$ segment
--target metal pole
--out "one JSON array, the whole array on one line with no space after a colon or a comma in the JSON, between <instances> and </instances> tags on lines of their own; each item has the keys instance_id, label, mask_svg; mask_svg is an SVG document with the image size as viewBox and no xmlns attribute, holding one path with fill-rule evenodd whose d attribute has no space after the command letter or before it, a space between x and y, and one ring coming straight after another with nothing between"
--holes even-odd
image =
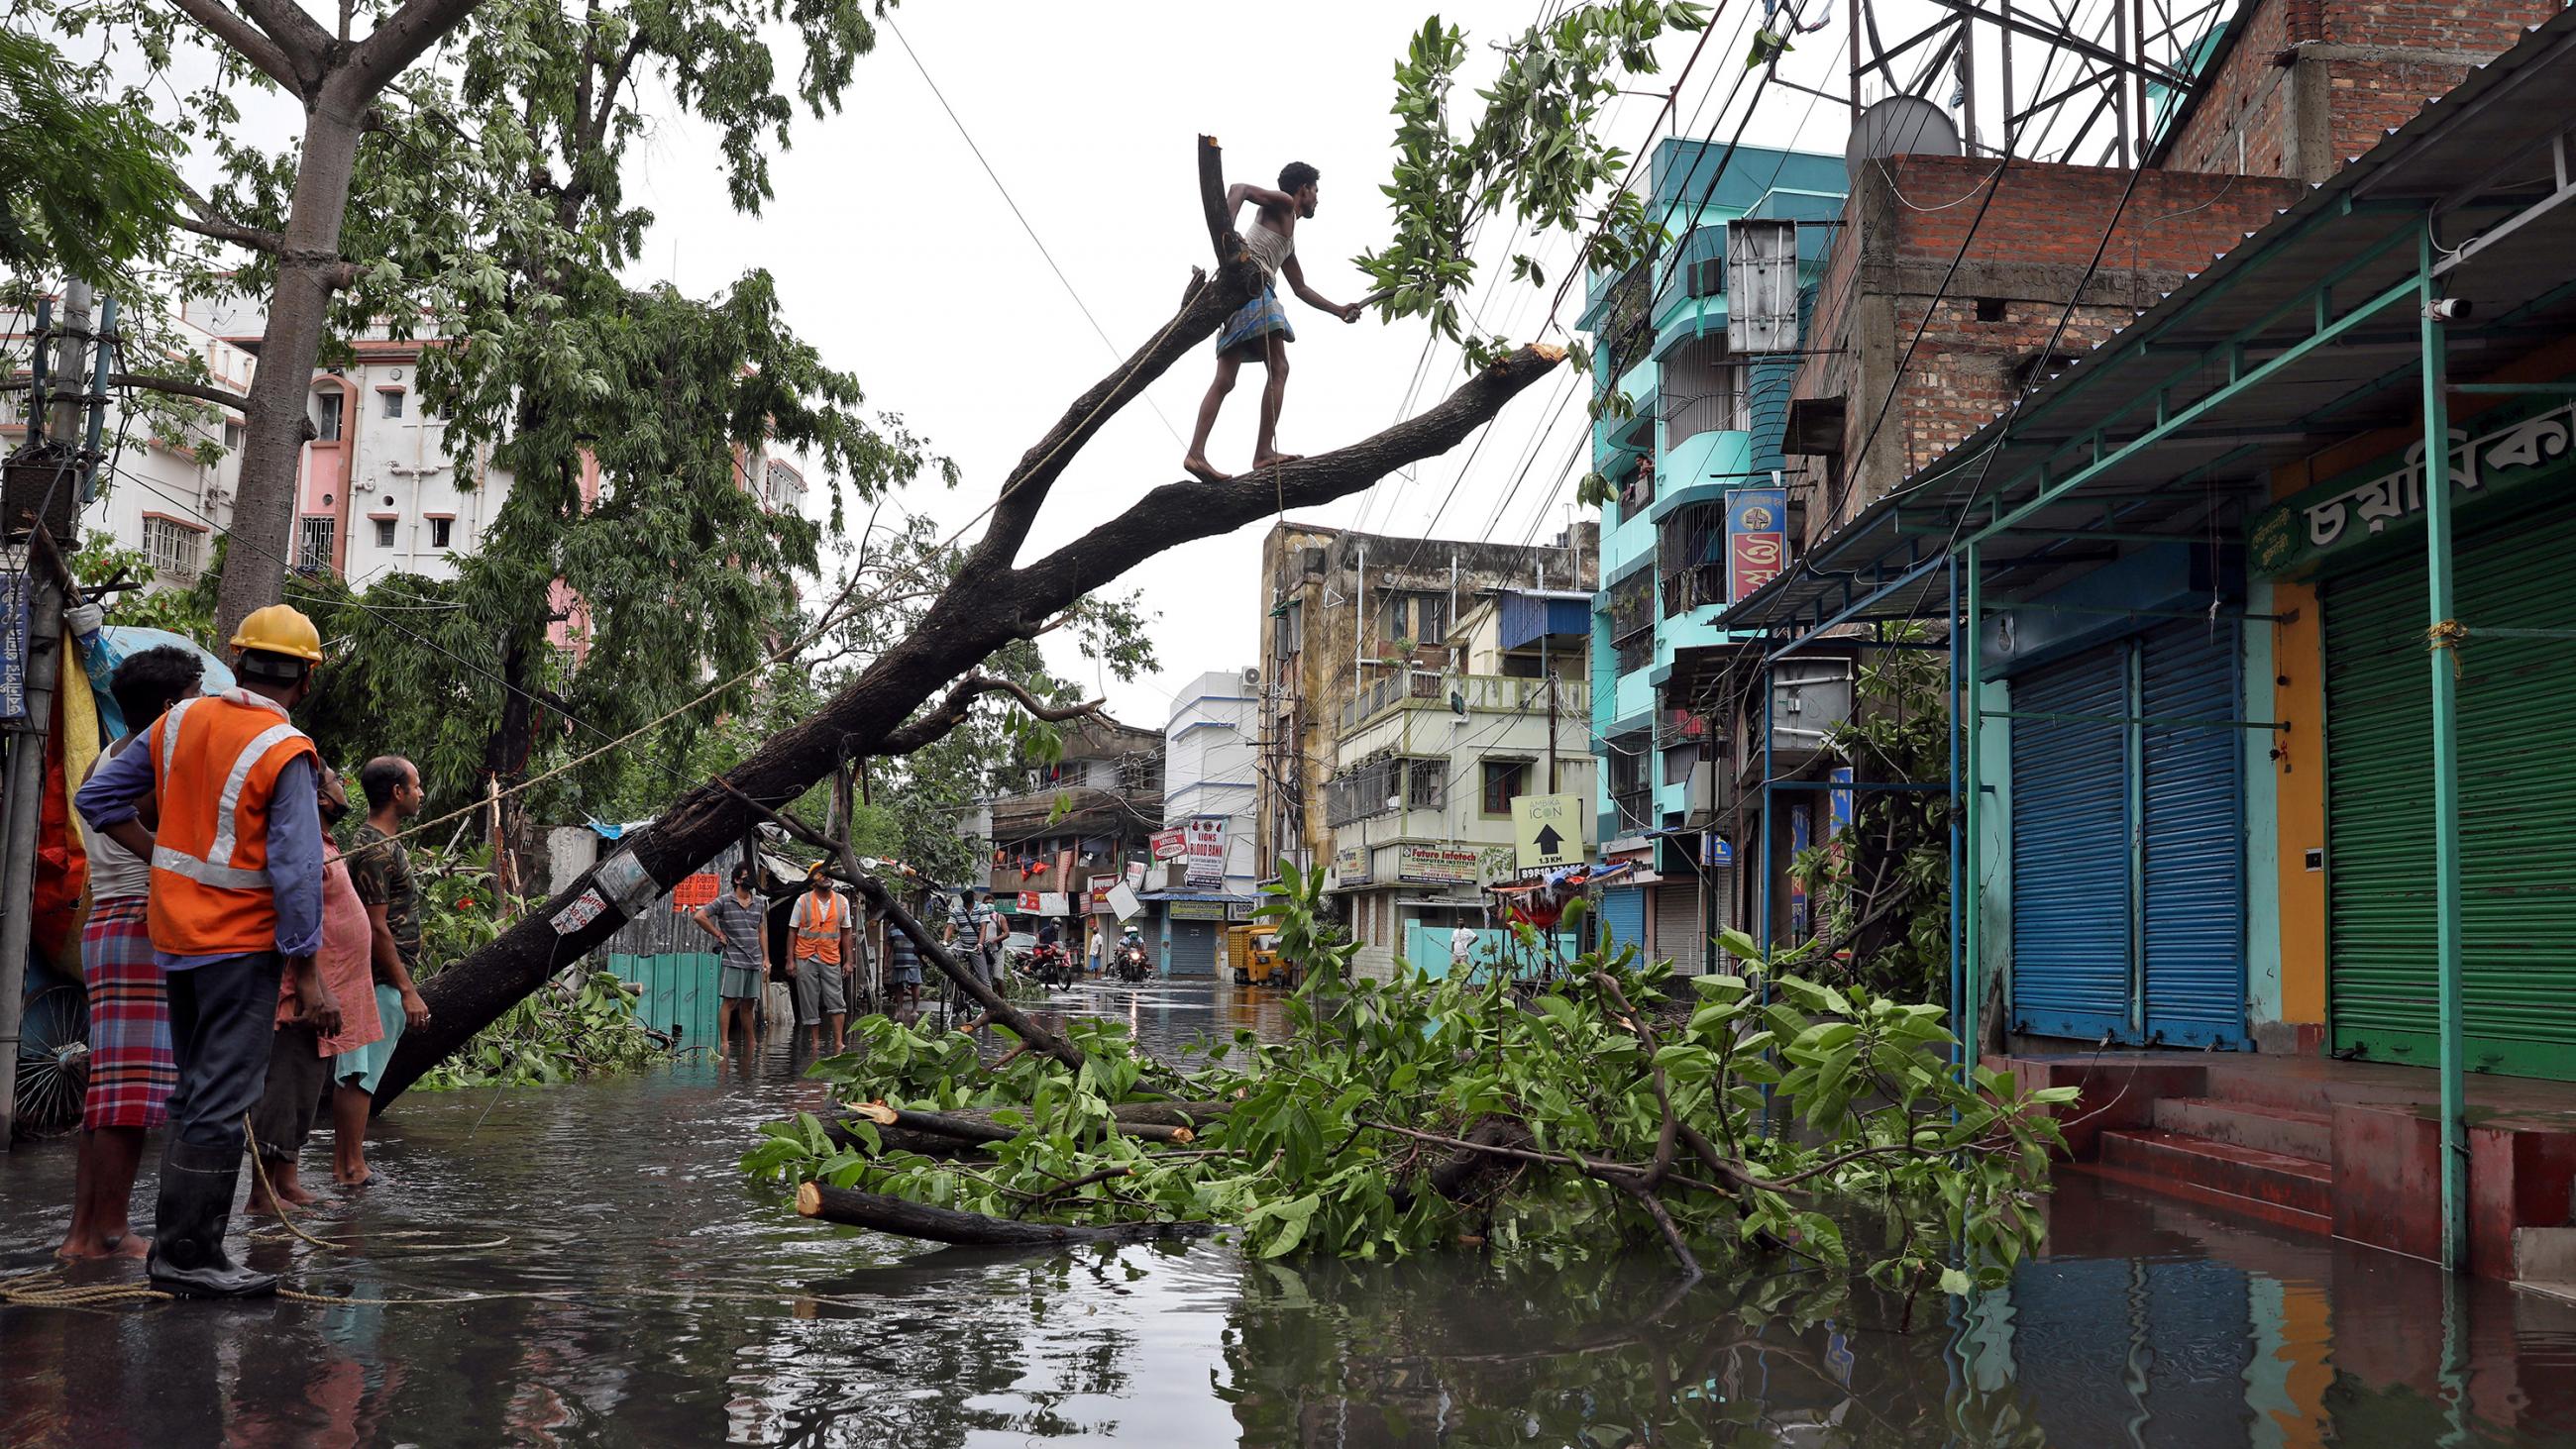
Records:
<instances>
[{"instance_id":1,"label":"metal pole","mask_svg":"<svg viewBox=\"0 0 2576 1449\"><path fill-rule=\"evenodd\" d=\"M1979 652L1983 597L1980 543L1972 537L1965 546L1966 589L1965 634L1960 650L1965 667L1960 688L1964 709L1964 778L1962 784L1962 864L1965 874L1953 891L1964 898L1961 906L1965 960L1962 995L1955 1008L1971 1080L1980 1055L1979 1012L1982 992L1981 751L1982 720Z\"/></svg>"},{"instance_id":2,"label":"metal pole","mask_svg":"<svg viewBox=\"0 0 2576 1449\"><path fill-rule=\"evenodd\" d=\"M4 788L0 788L0 1151L13 1144L18 1059L23 1028L25 972L32 936L33 883L54 689L60 671L62 596L55 580L34 570L37 552L32 538L11 553L20 571L29 614L24 686L24 716L7 728L10 737ZM41 427L62 449L65 474L76 464L86 377L84 346L90 325L91 289L84 281L69 279L64 288L61 329L53 342L51 374L62 381L49 418L30 412L30 433ZM16 527L14 520L0 520L0 527Z\"/></svg>"},{"instance_id":3,"label":"metal pole","mask_svg":"<svg viewBox=\"0 0 2576 1449\"><path fill-rule=\"evenodd\" d=\"M33 881L53 696L61 658L62 595L53 580L33 573L34 548L16 550L21 567L29 567L30 618L25 681L26 718L10 726L5 802L0 804L0 1147L13 1146L16 1083L23 1019L25 970L31 941Z\"/></svg>"},{"instance_id":4,"label":"metal pole","mask_svg":"<svg viewBox=\"0 0 2576 1449\"><path fill-rule=\"evenodd\" d=\"M2436 954L2440 1044L2441 1174L2443 1215L2443 1265L2456 1273L2468 1267L2466 1161L2461 972L2462 904L2457 735L2458 643L2453 616L2453 559L2444 324L2435 307L2441 297L2433 269L2436 258L2429 221L2419 242L2420 330L2424 408L2424 475L2429 603L2436 899Z\"/></svg>"},{"instance_id":5,"label":"metal pole","mask_svg":"<svg viewBox=\"0 0 2576 1449\"><path fill-rule=\"evenodd\" d=\"M1961 819L1961 724L1975 710L1963 704L1960 691L1965 672L1961 666L1961 643L1965 634L1961 626L1958 557L1955 551L1949 554L1946 567L1948 599L1945 619L1948 635L1948 696L1952 706L1949 734L1949 769L1946 783L1949 803L1949 862L1950 880L1948 1001L1955 1021L1962 995L1963 966L1961 924L1962 920ZM1964 1067L1968 1056L1963 1042L1958 1058Z\"/></svg>"},{"instance_id":6,"label":"metal pole","mask_svg":"<svg viewBox=\"0 0 2576 1449\"><path fill-rule=\"evenodd\" d=\"M79 505L85 509L96 498L96 470L104 455L104 417L112 359L110 342L104 339L115 328L117 305L114 296L100 300L95 342L90 351L92 380L88 390L88 413L85 452L80 464Z\"/></svg>"}]
</instances>

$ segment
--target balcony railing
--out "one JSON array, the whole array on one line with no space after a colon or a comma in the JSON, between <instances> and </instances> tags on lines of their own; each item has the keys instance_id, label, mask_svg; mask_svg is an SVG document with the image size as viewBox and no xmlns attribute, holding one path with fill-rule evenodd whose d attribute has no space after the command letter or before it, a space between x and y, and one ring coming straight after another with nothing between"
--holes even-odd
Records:
<instances>
[{"instance_id":1,"label":"balcony railing","mask_svg":"<svg viewBox=\"0 0 2576 1449\"><path fill-rule=\"evenodd\" d=\"M1347 737L1389 712L1402 708L1451 709L1453 696L1468 712L1521 713L1546 710L1551 695L1547 679L1514 676L1417 673L1391 675L1368 686L1342 709L1342 734ZM1584 714L1589 710L1589 688L1585 683L1559 678L1552 693L1558 713Z\"/></svg>"}]
</instances>

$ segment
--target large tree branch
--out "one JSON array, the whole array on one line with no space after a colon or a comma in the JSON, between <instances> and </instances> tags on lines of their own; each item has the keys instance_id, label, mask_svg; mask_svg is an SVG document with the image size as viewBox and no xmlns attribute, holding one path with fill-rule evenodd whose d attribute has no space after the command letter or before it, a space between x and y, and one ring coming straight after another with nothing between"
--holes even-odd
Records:
<instances>
[{"instance_id":1,"label":"large tree branch","mask_svg":"<svg viewBox=\"0 0 2576 1449\"><path fill-rule=\"evenodd\" d=\"M339 40L292 0L234 0L240 9L283 49L316 71L328 64Z\"/></svg>"},{"instance_id":2,"label":"large tree branch","mask_svg":"<svg viewBox=\"0 0 2576 1449\"><path fill-rule=\"evenodd\" d=\"M1092 533L1018 570L1014 578L1039 598L1079 598L1177 543L1223 533L1291 509L1317 506L1341 498L1412 462L1447 451L1498 414L1502 406L1562 362L1563 349L1532 344L1494 362L1435 407L1359 443L1218 484L1190 481L1162 485Z\"/></svg>"},{"instance_id":3,"label":"large tree branch","mask_svg":"<svg viewBox=\"0 0 2576 1449\"><path fill-rule=\"evenodd\" d=\"M109 376L109 386L116 388L133 388L192 398L238 411L246 410L250 401L244 396L214 386L181 379L142 374L116 373Z\"/></svg>"},{"instance_id":4,"label":"large tree branch","mask_svg":"<svg viewBox=\"0 0 2576 1449\"><path fill-rule=\"evenodd\" d=\"M1230 314L1255 294L1261 278L1225 211L1222 154L1213 136L1197 137L1197 183L1218 267L1212 279L1193 279L1175 316L1117 371L1077 398L1058 423L1032 447L1005 481L984 536L968 565L996 571L1013 563L1061 471L1105 422L1219 327Z\"/></svg>"},{"instance_id":5,"label":"large tree branch","mask_svg":"<svg viewBox=\"0 0 2576 1449\"><path fill-rule=\"evenodd\" d=\"M274 255L282 255L286 249L283 237L275 232L239 223L217 213L210 202L192 187L182 183L179 188L182 199L194 216L177 218L177 223L182 229L214 239L230 242Z\"/></svg>"},{"instance_id":6,"label":"large tree branch","mask_svg":"<svg viewBox=\"0 0 2576 1449\"><path fill-rule=\"evenodd\" d=\"M1075 705L1049 705L1016 681L978 673L957 684L934 711L883 737L870 753L878 755L903 755L924 748L964 723L976 698L989 694L1006 693L1014 697L1027 712L1040 721L1061 722L1095 714L1105 701L1097 699Z\"/></svg>"},{"instance_id":7,"label":"large tree branch","mask_svg":"<svg viewBox=\"0 0 2576 1449\"><path fill-rule=\"evenodd\" d=\"M171 0L174 6L197 23L202 29L290 91L302 96L309 82L297 63L299 59L318 64L318 57L292 54L220 0Z\"/></svg>"},{"instance_id":8,"label":"large tree branch","mask_svg":"<svg viewBox=\"0 0 2576 1449\"><path fill-rule=\"evenodd\" d=\"M436 1016L429 1026L407 1032L377 1096L380 1107L570 961L604 942L641 903L630 868L640 868L642 883L666 888L736 841L756 813L792 802L851 755L869 753L922 705L1003 645L1020 638L1094 589L1166 548L1231 531L1287 507L1311 507L1357 492L1387 474L1451 448L1560 363L1558 350L1530 346L1486 367L1438 406L1362 442L1230 484L1168 484L1099 530L1021 569L970 566L906 633L809 718L770 737L721 780L682 791L659 820L624 839L610 861L583 873L551 901L423 985Z\"/></svg>"},{"instance_id":9,"label":"large tree branch","mask_svg":"<svg viewBox=\"0 0 2576 1449\"><path fill-rule=\"evenodd\" d=\"M326 85L324 99L354 112L363 108L419 56L460 24L480 0L405 0L400 9L380 24L350 52L345 63L336 68Z\"/></svg>"}]
</instances>

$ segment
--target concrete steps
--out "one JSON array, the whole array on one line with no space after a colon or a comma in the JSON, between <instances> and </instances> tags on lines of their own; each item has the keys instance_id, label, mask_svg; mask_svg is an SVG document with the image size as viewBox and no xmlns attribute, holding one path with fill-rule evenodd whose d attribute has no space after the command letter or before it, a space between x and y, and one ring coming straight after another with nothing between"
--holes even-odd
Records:
<instances>
[{"instance_id":1,"label":"concrete steps","mask_svg":"<svg viewBox=\"0 0 2576 1449\"><path fill-rule=\"evenodd\" d=\"M2239 1100L2208 1098L2164 1098L2153 1103L2152 1124L2165 1132L2322 1163L2332 1160L2332 1118L2325 1112Z\"/></svg>"},{"instance_id":2,"label":"concrete steps","mask_svg":"<svg viewBox=\"0 0 2576 1449\"><path fill-rule=\"evenodd\" d=\"M2177 1197L2246 1214L2282 1226L2322 1234L2333 1233L2332 1168L2325 1161L2159 1128L2118 1128L2101 1133L2095 1171L2100 1175ZM2237 1106L2225 1109L2230 1115L2253 1116Z\"/></svg>"}]
</instances>

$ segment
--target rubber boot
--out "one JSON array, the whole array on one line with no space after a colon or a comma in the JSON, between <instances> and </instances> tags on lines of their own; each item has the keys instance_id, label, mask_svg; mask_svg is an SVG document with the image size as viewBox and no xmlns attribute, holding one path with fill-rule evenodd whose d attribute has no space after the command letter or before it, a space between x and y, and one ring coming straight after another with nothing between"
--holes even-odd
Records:
<instances>
[{"instance_id":1,"label":"rubber boot","mask_svg":"<svg viewBox=\"0 0 2576 1449\"><path fill-rule=\"evenodd\" d=\"M153 1288L187 1297L247 1297L274 1293L276 1276L232 1263L224 1249L224 1239L240 1167L241 1149L216 1149L193 1145L173 1136L166 1146L162 1164L154 1238L145 1269Z\"/></svg>"}]
</instances>

